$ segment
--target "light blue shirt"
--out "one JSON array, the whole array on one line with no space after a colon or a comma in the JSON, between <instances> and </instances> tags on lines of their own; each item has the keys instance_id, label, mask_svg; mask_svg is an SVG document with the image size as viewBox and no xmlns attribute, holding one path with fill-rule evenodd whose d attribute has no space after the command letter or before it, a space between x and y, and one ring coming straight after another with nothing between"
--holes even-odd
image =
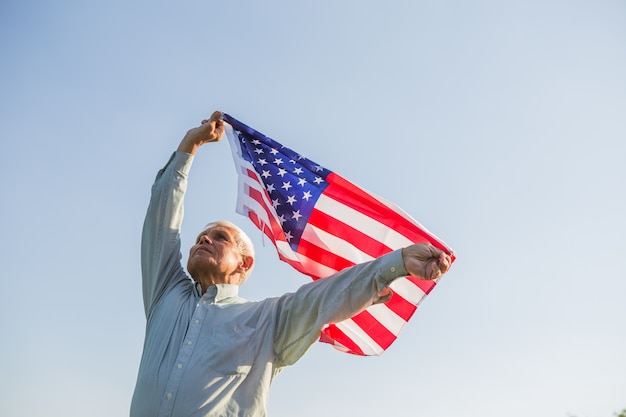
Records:
<instances>
[{"instance_id":1,"label":"light blue shirt","mask_svg":"<svg viewBox=\"0 0 626 417\"><path fill-rule=\"evenodd\" d=\"M407 275L400 251L395 251L376 260L349 268L333 276L303 285L296 292L260 301L248 301L238 297L238 286L226 284L209 287L205 294L201 294L201 286L190 279L181 265L180 229L183 217L183 200L193 155L175 151L167 164L157 175L143 229L141 249L144 305L147 321L144 347L130 413L131 417L201 416L206 417L265 416L270 384L285 366L295 363L318 338L324 325L347 319L374 303L385 301L377 295L397 277Z\"/></svg>"}]
</instances>

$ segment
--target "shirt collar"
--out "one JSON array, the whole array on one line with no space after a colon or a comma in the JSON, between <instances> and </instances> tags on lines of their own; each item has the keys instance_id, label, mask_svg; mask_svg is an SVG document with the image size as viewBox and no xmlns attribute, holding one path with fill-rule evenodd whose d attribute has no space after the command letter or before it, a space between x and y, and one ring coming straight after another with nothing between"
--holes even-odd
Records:
<instances>
[{"instance_id":1,"label":"shirt collar","mask_svg":"<svg viewBox=\"0 0 626 417\"><path fill-rule=\"evenodd\" d=\"M233 284L217 284L215 287L217 288L217 292L215 296L215 302L221 301L225 299L238 296L239 285Z\"/></svg>"},{"instance_id":2,"label":"shirt collar","mask_svg":"<svg viewBox=\"0 0 626 417\"><path fill-rule=\"evenodd\" d=\"M200 284L196 282L195 285L196 292L201 296L210 299L214 300L216 303L229 298L238 296L239 285L233 284L219 284L213 285L209 287L204 295L202 295L202 290Z\"/></svg>"}]
</instances>

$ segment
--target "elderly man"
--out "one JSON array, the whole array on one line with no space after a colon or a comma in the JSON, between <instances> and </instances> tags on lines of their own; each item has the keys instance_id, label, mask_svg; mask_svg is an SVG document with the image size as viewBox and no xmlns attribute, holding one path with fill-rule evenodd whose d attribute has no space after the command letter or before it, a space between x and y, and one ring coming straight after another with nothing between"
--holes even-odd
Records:
<instances>
[{"instance_id":1,"label":"elderly man","mask_svg":"<svg viewBox=\"0 0 626 417\"><path fill-rule=\"evenodd\" d=\"M181 264L180 231L183 215L183 199L193 158L199 146L222 139L224 128L221 113L215 112L210 118L188 132L164 168L157 175L143 229L142 248L143 299L147 322L144 348L131 408L131 417L181 416L228 417L265 416L270 384L285 366L295 363L317 339L324 325L347 319L373 304L384 300L385 289L396 278L410 274L423 279L434 279L447 271L450 265L450 256L430 245L413 245L373 260L344 270L330 277L303 285L296 292L256 302L246 301L238 296L238 289L248 276L254 265L254 252L250 239L234 224L222 221L209 224L199 235L190 250L186 274Z\"/></svg>"}]
</instances>

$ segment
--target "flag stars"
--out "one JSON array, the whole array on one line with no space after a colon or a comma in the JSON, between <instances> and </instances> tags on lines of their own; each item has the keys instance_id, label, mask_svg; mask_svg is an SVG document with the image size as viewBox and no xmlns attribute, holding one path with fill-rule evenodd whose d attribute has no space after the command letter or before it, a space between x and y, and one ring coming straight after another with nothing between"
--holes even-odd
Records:
<instances>
[{"instance_id":1,"label":"flag stars","mask_svg":"<svg viewBox=\"0 0 626 417\"><path fill-rule=\"evenodd\" d=\"M241 157L253 165L257 173L257 180L261 182L264 194L263 204L284 233L283 238L291 245L297 244L302 233L299 226L306 222L314 203L327 183L325 176L329 173L326 168L287 148L264 137L252 137L248 131L242 131L239 138L242 151Z\"/></svg>"}]
</instances>

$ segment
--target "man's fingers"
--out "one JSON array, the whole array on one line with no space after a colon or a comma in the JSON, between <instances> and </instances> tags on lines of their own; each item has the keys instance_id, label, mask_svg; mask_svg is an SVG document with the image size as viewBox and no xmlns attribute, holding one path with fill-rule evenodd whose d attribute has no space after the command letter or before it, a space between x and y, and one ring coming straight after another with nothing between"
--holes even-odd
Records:
<instances>
[{"instance_id":1,"label":"man's fingers","mask_svg":"<svg viewBox=\"0 0 626 417\"><path fill-rule=\"evenodd\" d=\"M439 268L442 272L442 274L447 272L449 269L451 265L451 259L449 255L445 253L444 253L439 257L438 262Z\"/></svg>"},{"instance_id":2,"label":"man's fingers","mask_svg":"<svg viewBox=\"0 0 626 417\"><path fill-rule=\"evenodd\" d=\"M451 265L451 258L448 254L441 250L433 246L430 246L431 252L434 256L432 257L437 259L434 262L439 271L441 275L445 274L449 269Z\"/></svg>"},{"instance_id":3,"label":"man's fingers","mask_svg":"<svg viewBox=\"0 0 626 417\"><path fill-rule=\"evenodd\" d=\"M224 129L223 112L219 111L215 111L211 116L210 121L214 122L215 132L215 140L217 141L221 140L222 137L224 133Z\"/></svg>"},{"instance_id":4,"label":"man's fingers","mask_svg":"<svg viewBox=\"0 0 626 417\"><path fill-rule=\"evenodd\" d=\"M204 119L201 121L201 125L203 125L210 122L216 122L221 121L223 116L223 112L219 111L214 111L210 117L209 119Z\"/></svg>"},{"instance_id":5,"label":"man's fingers","mask_svg":"<svg viewBox=\"0 0 626 417\"><path fill-rule=\"evenodd\" d=\"M218 111L214 111L210 118L210 121L213 122L217 122L217 121L222 119L223 113L224 112Z\"/></svg>"},{"instance_id":6,"label":"man's fingers","mask_svg":"<svg viewBox=\"0 0 626 417\"><path fill-rule=\"evenodd\" d=\"M215 111L210 117L209 119L205 119L201 121L201 125L197 128L199 133L203 137L202 141L203 143L220 141L224 133L224 123L222 119L223 113L220 111Z\"/></svg>"},{"instance_id":7,"label":"man's fingers","mask_svg":"<svg viewBox=\"0 0 626 417\"><path fill-rule=\"evenodd\" d=\"M428 280L431 280L439 278L443 273L439 265L438 266L438 261L430 261L428 265L428 269L427 269L425 278Z\"/></svg>"}]
</instances>

